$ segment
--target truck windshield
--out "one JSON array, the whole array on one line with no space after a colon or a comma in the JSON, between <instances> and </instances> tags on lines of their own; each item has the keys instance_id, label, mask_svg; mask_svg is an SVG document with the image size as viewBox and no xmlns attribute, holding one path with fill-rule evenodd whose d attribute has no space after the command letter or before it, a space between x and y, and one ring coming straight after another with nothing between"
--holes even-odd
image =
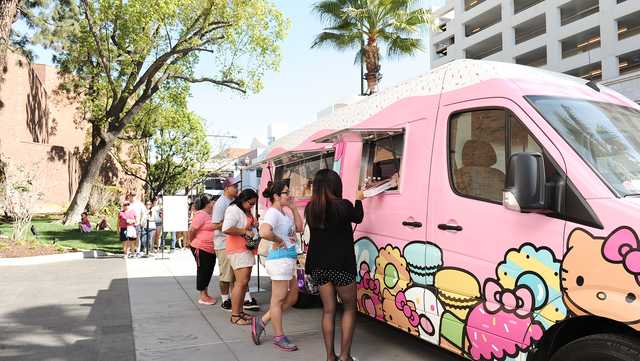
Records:
<instances>
[{"instance_id":1,"label":"truck windshield","mask_svg":"<svg viewBox=\"0 0 640 361\"><path fill-rule=\"evenodd\" d=\"M528 96L527 98L537 110L594 170L621 196L640 195L640 110L609 103L570 98L547 96Z\"/></svg>"}]
</instances>

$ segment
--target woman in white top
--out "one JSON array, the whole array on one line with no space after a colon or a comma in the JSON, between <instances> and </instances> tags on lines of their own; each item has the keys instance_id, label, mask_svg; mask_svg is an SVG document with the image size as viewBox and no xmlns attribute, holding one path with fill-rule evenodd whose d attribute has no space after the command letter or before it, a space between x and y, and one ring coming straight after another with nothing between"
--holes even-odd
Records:
<instances>
[{"instance_id":1,"label":"woman in white top","mask_svg":"<svg viewBox=\"0 0 640 361\"><path fill-rule=\"evenodd\" d=\"M288 195L289 189L285 182L277 181L269 184L263 194L272 204L263 217L260 227L260 234L262 238L273 242L265 263L265 267L272 280L272 291L269 311L261 318L253 318L252 323L252 335L254 343L260 345L260 337L263 332L267 322L272 319L274 334L274 345L284 351L297 351L297 346L289 341L284 334L282 319L283 311L297 302L298 290L296 274L297 251L294 233L303 231L303 221L297 209L293 203L293 198ZM294 218L285 213L285 208L289 208Z\"/></svg>"},{"instance_id":2,"label":"woman in white top","mask_svg":"<svg viewBox=\"0 0 640 361\"><path fill-rule=\"evenodd\" d=\"M256 224L252 211L256 204L258 197L257 193L251 189L244 189L227 209L223 220L222 231L226 236L226 247L225 252L234 273L235 281L231 297L232 314L231 315L231 322L236 325L247 325L251 324L252 317L243 312L243 298L247 291L253 265L255 264L255 250L251 250L247 248L247 238L254 238L255 234L254 228Z\"/></svg>"}]
</instances>

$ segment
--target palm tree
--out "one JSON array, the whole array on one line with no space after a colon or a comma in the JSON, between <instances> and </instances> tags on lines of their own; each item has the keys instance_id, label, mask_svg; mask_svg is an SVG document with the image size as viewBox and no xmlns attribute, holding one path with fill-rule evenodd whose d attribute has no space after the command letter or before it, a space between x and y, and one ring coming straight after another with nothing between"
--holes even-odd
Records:
<instances>
[{"instance_id":1,"label":"palm tree","mask_svg":"<svg viewBox=\"0 0 640 361\"><path fill-rule=\"evenodd\" d=\"M355 63L364 60L367 72L363 76L367 80L368 94L374 93L381 78L380 71L380 50L379 43L383 44L389 57L415 54L422 49L422 40L417 36L421 26L427 25L434 28L434 21L430 11L423 8L416 8L417 0L326 0L316 3L312 9L317 13L326 26L320 34L318 34L311 47L331 46L339 50L354 49L358 50Z\"/></svg>"}]
</instances>

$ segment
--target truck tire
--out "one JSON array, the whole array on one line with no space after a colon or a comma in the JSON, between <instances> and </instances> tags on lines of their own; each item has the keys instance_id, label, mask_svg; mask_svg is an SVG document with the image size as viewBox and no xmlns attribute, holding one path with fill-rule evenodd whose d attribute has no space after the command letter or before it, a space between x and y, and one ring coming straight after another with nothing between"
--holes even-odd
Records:
<instances>
[{"instance_id":1,"label":"truck tire","mask_svg":"<svg viewBox=\"0 0 640 361\"><path fill-rule=\"evenodd\" d=\"M596 334L577 339L563 346L552 355L551 361L631 361L640 360L640 338L618 334Z\"/></svg>"}]
</instances>

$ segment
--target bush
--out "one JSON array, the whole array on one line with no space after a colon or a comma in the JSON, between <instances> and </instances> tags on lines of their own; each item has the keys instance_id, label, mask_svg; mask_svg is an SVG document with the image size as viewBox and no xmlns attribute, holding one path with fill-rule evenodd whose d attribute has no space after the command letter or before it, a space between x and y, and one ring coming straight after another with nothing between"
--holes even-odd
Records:
<instances>
[{"instance_id":1,"label":"bush","mask_svg":"<svg viewBox=\"0 0 640 361\"><path fill-rule=\"evenodd\" d=\"M39 190L38 178L34 170L40 168L36 165L30 169L25 168L22 164L15 164L9 158L0 165L3 169L2 172L4 176L4 180L1 185L2 190L0 191L4 200L3 205L4 211L12 221L12 232L10 238L13 240L24 240L30 227L33 214L33 210L37 201L41 199L43 195Z\"/></svg>"}]
</instances>

